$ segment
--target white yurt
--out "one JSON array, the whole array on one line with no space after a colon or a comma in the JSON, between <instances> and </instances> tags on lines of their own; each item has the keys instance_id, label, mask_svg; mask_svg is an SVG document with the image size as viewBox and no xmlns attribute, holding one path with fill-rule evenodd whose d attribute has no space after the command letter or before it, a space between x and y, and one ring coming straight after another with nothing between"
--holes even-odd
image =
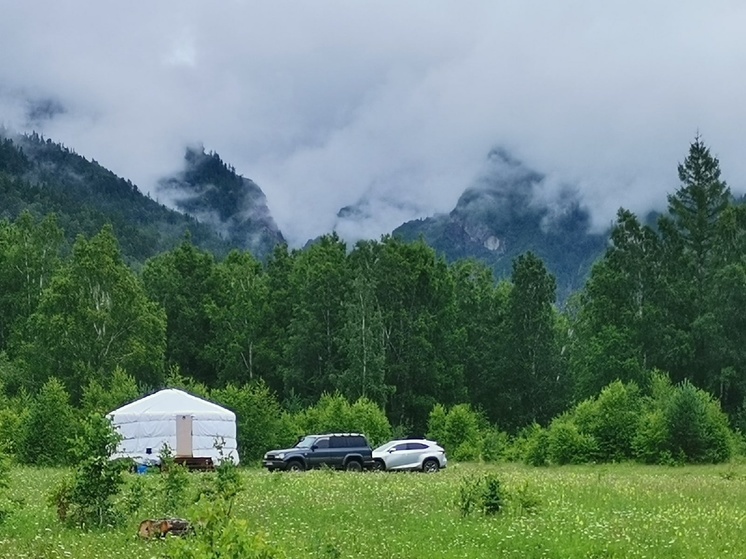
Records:
<instances>
[{"instance_id":1,"label":"white yurt","mask_svg":"<svg viewBox=\"0 0 746 559\"><path fill-rule=\"evenodd\" d=\"M165 389L128 404L107 414L114 426L123 437L115 457L129 457L138 462L150 462L157 458L164 444L168 445L175 457L210 457L216 465L220 462L220 454L215 445L216 441L223 445L222 452L224 457L231 457L235 464L239 461L236 442L236 418L233 412L218 405L177 389Z\"/></svg>"}]
</instances>

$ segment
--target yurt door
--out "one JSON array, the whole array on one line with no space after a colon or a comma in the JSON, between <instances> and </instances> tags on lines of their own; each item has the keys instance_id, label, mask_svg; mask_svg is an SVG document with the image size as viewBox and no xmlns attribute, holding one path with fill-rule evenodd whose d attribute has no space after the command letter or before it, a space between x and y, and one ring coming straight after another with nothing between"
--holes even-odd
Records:
<instances>
[{"instance_id":1,"label":"yurt door","mask_svg":"<svg viewBox=\"0 0 746 559\"><path fill-rule=\"evenodd\" d=\"M192 415L176 415L176 456L192 456L193 451L192 444Z\"/></svg>"}]
</instances>

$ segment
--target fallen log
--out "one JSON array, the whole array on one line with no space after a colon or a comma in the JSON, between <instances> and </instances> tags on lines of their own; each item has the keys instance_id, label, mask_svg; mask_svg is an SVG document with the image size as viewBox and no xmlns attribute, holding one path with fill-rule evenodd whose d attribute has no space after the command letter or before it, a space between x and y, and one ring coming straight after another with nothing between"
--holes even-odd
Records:
<instances>
[{"instance_id":1,"label":"fallen log","mask_svg":"<svg viewBox=\"0 0 746 559\"><path fill-rule=\"evenodd\" d=\"M168 535L177 536L184 536L190 534L193 530L189 521L177 518L166 518L162 519L147 519L142 521L139 526L138 534L141 538L150 539L157 537L162 538Z\"/></svg>"}]
</instances>

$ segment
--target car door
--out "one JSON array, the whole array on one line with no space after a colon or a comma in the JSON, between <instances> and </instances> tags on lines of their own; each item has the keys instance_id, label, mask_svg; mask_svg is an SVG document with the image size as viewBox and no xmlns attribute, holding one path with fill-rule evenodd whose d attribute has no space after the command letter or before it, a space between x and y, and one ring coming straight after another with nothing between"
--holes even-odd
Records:
<instances>
[{"instance_id":1,"label":"car door","mask_svg":"<svg viewBox=\"0 0 746 559\"><path fill-rule=\"evenodd\" d=\"M408 459L407 443L399 443L388 450L388 458L385 460L387 469L396 469L406 467Z\"/></svg>"},{"instance_id":2,"label":"car door","mask_svg":"<svg viewBox=\"0 0 746 559\"><path fill-rule=\"evenodd\" d=\"M406 468L420 468L422 461L421 456L428 450L428 446L422 443L416 442L407 442L406 461Z\"/></svg>"},{"instance_id":3,"label":"car door","mask_svg":"<svg viewBox=\"0 0 746 559\"><path fill-rule=\"evenodd\" d=\"M310 451L307 456L308 465L312 468L318 467L323 464L327 464L330 458L329 437L319 437L313 444Z\"/></svg>"}]
</instances>

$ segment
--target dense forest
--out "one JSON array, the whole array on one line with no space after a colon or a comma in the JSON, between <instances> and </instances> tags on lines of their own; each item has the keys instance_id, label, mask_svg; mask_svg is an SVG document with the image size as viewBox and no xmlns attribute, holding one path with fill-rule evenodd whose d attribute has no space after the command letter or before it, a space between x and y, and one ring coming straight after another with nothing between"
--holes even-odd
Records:
<instances>
[{"instance_id":1,"label":"dense forest","mask_svg":"<svg viewBox=\"0 0 746 559\"><path fill-rule=\"evenodd\" d=\"M655 227L643 225L635 214L620 208L606 254L594 266L585 287L559 309L555 302L557 284L540 259L529 251L514 260L509 280L496 281L488 267L470 259L449 264L423 241L408 242L389 236L348 246L333 233L300 251L278 246L264 264L247 252L234 251L220 260L185 236L179 246L152 257L137 271L126 263L112 225L105 225L93 236L80 235L70 249L53 213L39 220L27 212L14 221L0 221L0 410L49 409L62 398L74 409L105 409L169 383L222 395L245 386L274 400L277 412L300 413L332 394L348 402L375 403L398 434L432 434L440 417L467 404L482 423L510 437L557 424L558 418L573 417L572 428L584 440L582 413L599 395L620 394L624 405L661 397L664 384L678 412L711 414L719 405L734 428L746 427L744 404L746 390L746 207L735 203L714 156L698 136L678 170L681 183ZM19 447L9 427L22 421L10 412L0 415L0 445ZM33 434L55 426L33 424L33 413L25 413ZM648 416L650 429L659 419L654 409Z\"/></svg>"}]
</instances>

